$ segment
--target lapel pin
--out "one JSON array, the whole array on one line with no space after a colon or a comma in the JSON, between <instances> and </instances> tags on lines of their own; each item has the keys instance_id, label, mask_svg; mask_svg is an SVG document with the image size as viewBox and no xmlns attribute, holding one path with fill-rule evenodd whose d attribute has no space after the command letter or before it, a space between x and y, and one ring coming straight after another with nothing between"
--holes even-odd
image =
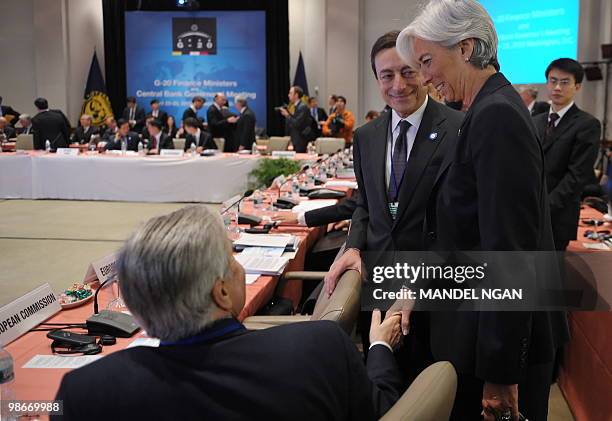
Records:
<instances>
[{"instance_id":1,"label":"lapel pin","mask_svg":"<svg viewBox=\"0 0 612 421\"><path fill-rule=\"evenodd\" d=\"M434 132L429 135L429 139L433 141L434 140L436 139L438 135L437 132Z\"/></svg>"}]
</instances>

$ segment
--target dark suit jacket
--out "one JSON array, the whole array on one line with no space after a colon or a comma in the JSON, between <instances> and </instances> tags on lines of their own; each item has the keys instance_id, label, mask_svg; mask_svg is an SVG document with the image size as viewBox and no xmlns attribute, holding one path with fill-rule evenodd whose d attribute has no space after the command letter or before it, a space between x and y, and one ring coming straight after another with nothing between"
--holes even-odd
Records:
<instances>
[{"instance_id":1,"label":"dark suit jacket","mask_svg":"<svg viewBox=\"0 0 612 421\"><path fill-rule=\"evenodd\" d=\"M137 133L133 132L128 132L127 137L127 150L138 152L138 144L141 140ZM106 144L105 150L121 150L121 139L116 139L113 137L108 140L107 146Z\"/></svg>"},{"instance_id":2,"label":"dark suit jacket","mask_svg":"<svg viewBox=\"0 0 612 421\"><path fill-rule=\"evenodd\" d=\"M148 149L157 149L159 154L160 149L174 149L174 146L173 139L162 132L160 136L159 144L155 145L153 145L152 135L147 141L148 142L148 146L147 144Z\"/></svg>"},{"instance_id":3,"label":"dark suit jacket","mask_svg":"<svg viewBox=\"0 0 612 421\"><path fill-rule=\"evenodd\" d=\"M321 137L322 135L322 129L318 127L318 122L322 121L325 122L328 118L328 116L324 109L319 107L317 108L316 119L312 117L312 110L309 106L308 110L311 118L311 125L316 135L316 137Z\"/></svg>"},{"instance_id":4,"label":"dark suit jacket","mask_svg":"<svg viewBox=\"0 0 612 421\"><path fill-rule=\"evenodd\" d=\"M531 111L531 116L535 116L544 113L548 113L548 112L550 108L550 104L547 102L540 101L536 101Z\"/></svg>"},{"instance_id":5,"label":"dark suit jacket","mask_svg":"<svg viewBox=\"0 0 612 421\"><path fill-rule=\"evenodd\" d=\"M201 119L198 117L196 112L190 107L188 107L188 108L184 110L182 117L182 121L186 120L188 118L194 118L202 123L202 119Z\"/></svg>"},{"instance_id":6,"label":"dark suit jacket","mask_svg":"<svg viewBox=\"0 0 612 421\"><path fill-rule=\"evenodd\" d=\"M311 119L308 106L301 101L300 100L293 114L286 118L286 132L291 138L291 142L296 152L301 153L306 152L308 141L303 132L307 127L311 127Z\"/></svg>"},{"instance_id":7,"label":"dark suit jacket","mask_svg":"<svg viewBox=\"0 0 612 421\"><path fill-rule=\"evenodd\" d=\"M211 135L203 130L201 129L199 139L195 139L195 137L189 134L186 137L184 148L185 152L189 150L192 144L194 144L198 147L202 147L205 149L218 149Z\"/></svg>"},{"instance_id":8,"label":"dark suit jacket","mask_svg":"<svg viewBox=\"0 0 612 421\"><path fill-rule=\"evenodd\" d=\"M32 118L32 125L34 132L34 149L45 149L45 143L48 139L52 144L52 149L68 146L69 134L69 126L63 114L54 110L48 110L40 112Z\"/></svg>"},{"instance_id":9,"label":"dark suit jacket","mask_svg":"<svg viewBox=\"0 0 612 421\"><path fill-rule=\"evenodd\" d=\"M135 119L136 123L131 129L135 132L140 133L144 127L145 121L145 112L144 108L140 107L141 106L136 105L134 121ZM122 118L129 121L130 111L129 107L125 107L122 113Z\"/></svg>"},{"instance_id":10,"label":"dark suit jacket","mask_svg":"<svg viewBox=\"0 0 612 421\"><path fill-rule=\"evenodd\" d=\"M455 149L450 151L436 180L428 207L426 221L427 244L430 249L447 251L462 250L511 251L553 250L552 236L546 190L542 150L534 124L519 95L502 74L498 73L489 78L474 100L463 121ZM489 382L504 384L515 384L521 382L528 364L551 362L555 351L567 337L567 327L564 314L541 312L439 312L430 312L431 349L435 360L450 360L459 373L467 373Z\"/></svg>"},{"instance_id":11,"label":"dark suit jacket","mask_svg":"<svg viewBox=\"0 0 612 421\"><path fill-rule=\"evenodd\" d=\"M160 109L158 113L158 115L156 119L161 123L163 127L165 127L167 123L168 113ZM152 117L152 112L153 111L149 112L145 118L145 122L147 117Z\"/></svg>"},{"instance_id":12,"label":"dark suit jacket","mask_svg":"<svg viewBox=\"0 0 612 421\"><path fill-rule=\"evenodd\" d=\"M115 134L118 129L119 128L115 128L114 130L110 128L106 128L102 136L102 141L108 142L114 139Z\"/></svg>"},{"instance_id":13,"label":"dark suit jacket","mask_svg":"<svg viewBox=\"0 0 612 421\"><path fill-rule=\"evenodd\" d=\"M62 420L132 420L139 419L172 420L292 420L297 421L328 420L376 420L398 399L401 380L393 355L385 346L377 345L370 350L366 367L353 342L334 322L316 321L288 325L255 331L234 332L211 342L188 345L170 345L157 348L139 347L119 351L65 375L57 395L64 403ZM91 397L95 395L108 405L91 405Z\"/></svg>"},{"instance_id":14,"label":"dark suit jacket","mask_svg":"<svg viewBox=\"0 0 612 421\"><path fill-rule=\"evenodd\" d=\"M7 124L7 125L4 129L0 129L0 133L2 133L3 132L6 136L6 140L8 140L16 137L16 132L14 128Z\"/></svg>"},{"instance_id":15,"label":"dark suit jacket","mask_svg":"<svg viewBox=\"0 0 612 421\"><path fill-rule=\"evenodd\" d=\"M92 135L98 134L98 130L95 126L90 126L87 131L84 131L84 127L80 126L75 129L75 130L71 138L70 143L76 143L83 144L89 142Z\"/></svg>"},{"instance_id":16,"label":"dark suit jacket","mask_svg":"<svg viewBox=\"0 0 612 421\"><path fill-rule=\"evenodd\" d=\"M545 132L548 120L548 113L543 113L533 118L542 142L545 156L546 179L554 239L558 242L576 239L577 227L579 218L581 193L584 187L592 177L594 163L597 157L601 131L601 124L595 117L581 110L574 104L566 113L553 130L550 138L545 139Z\"/></svg>"},{"instance_id":17,"label":"dark suit jacket","mask_svg":"<svg viewBox=\"0 0 612 421\"><path fill-rule=\"evenodd\" d=\"M304 217L307 226L312 227L325 225L342 221L351 218L356 207L359 194L357 189L351 197L345 199L337 203L337 204L305 212Z\"/></svg>"},{"instance_id":18,"label":"dark suit jacket","mask_svg":"<svg viewBox=\"0 0 612 421\"><path fill-rule=\"evenodd\" d=\"M359 199L353 216L346 247L370 252L374 256L376 252L422 250L423 246L422 235L426 204L439 168L447 152L454 143L459 126L463 118L463 113L451 109L429 98L412 150L409 157L403 183L400 188L399 203L396 219L392 219L388 206L387 188L385 178L385 170L387 151L387 139L392 111L385 112L378 118L357 129L353 141L353 151L355 172L359 188ZM430 140L430 133L437 133L435 140Z\"/></svg>"},{"instance_id":19,"label":"dark suit jacket","mask_svg":"<svg viewBox=\"0 0 612 421\"><path fill-rule=\"evenodd\" d=\"M207 109L207 117L208 129L211 133L213 138L225 138L224 152L233 152L237 150L239 145L234 139L234 131L237 125L228 122L227 119L233 115L220 110L213 104Z\"/></svg>"},{"instance_id":20,"label":"dark suit jacket","mask_svg":"<svg viewBox=\"0 0 612 421\"><path fill-rule=\"evenodd\" d=\"M7 106L4 105L0 106L2 112L2 116L5 117L8 115L10 115L14 117L9 123L12 127L13 126L19 121L19 117L21 114L10 106Z\"/></svg>"},{"instance_id":21,"label":"dark suit jacket","mask_svg":"<svg viewBox=\"0 0 612 421\"><path fill-rule=\"evenodd\" d=\"M33 134L33 127L31 126L27 128L19 127L21 128L16 128L16 133L17 135L22 134Z\"/></svg>"},{"instance_id":22,"label":"dark suit jacket","mask_svg":"<svg viewBox=\"0 0 612 421\"><path fill-rule=\"evenodd\" d=\"M252 145L256 140L255 131L256 121L256 117L253 111L248 107L241 113L241 114L237 122L236 127L235 135L238 145L242 146L246 149L251 149Z\"/></svg>"},{"instance_id":23,"label":"dark suit jacket","mask_svg":"<svg viewBox=\"0 0 612 421\"><path fill-rule=\"evenodd\" d=\"M177 137L177 133L179 129L178 127L173 127L172 130L167 129L169 128L165 128L161 131L172 139L176 138Z\"/></svg>"}]
</instances>

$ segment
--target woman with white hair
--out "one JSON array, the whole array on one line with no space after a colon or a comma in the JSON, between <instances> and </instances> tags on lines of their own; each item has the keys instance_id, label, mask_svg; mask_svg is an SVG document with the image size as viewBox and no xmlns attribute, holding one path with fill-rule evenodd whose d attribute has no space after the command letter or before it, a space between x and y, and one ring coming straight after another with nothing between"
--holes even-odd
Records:
<instances>
[{"instance_id":1,"label":"woman with white hair","mask_svg":"<svg viewBox=\"0 0 612 421\"><path fill-rule=\"evenodd\" d=\"M491 17L477 0L432 0L415 20L402 31L397 41L397 51L413 67L421 70L426 83L430 83L450 102L461 102L466 115L460 131L455 150L442 165L430 199L427 218L428 248L441 250L526 251L553 250L543 162L543 152L530 116L519 95L502 73L497 58L498 39ZM531 421L546 420L549 391L556 349L567 339L567 323L562 312L430 312L430 344L434 360L451 360L459 374L459 385L452 420L478 420L484 410L485 420L519 420L519 410Z\"/></svg>"}]
</instances>

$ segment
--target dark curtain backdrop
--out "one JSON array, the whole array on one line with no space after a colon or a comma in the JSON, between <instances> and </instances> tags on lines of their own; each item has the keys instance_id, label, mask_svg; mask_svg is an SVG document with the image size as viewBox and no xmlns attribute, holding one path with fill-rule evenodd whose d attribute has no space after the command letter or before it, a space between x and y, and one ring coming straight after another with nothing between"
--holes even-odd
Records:
<instances>
[{"instance_id":1,"label":"dark curtain backdrop","mask_svg":"<svg viewBox=\"0 0 612 421\"><path fill-rule=\"evenodd\" d=\"M267 132L271 135L283 135L283 122L278 113L274 111L274 107L287 102L286 96L290 86L289 73L289 37L288 0L236 0L228 1L200 0L200 10L262 10L266 12L267 73ZM106 85L115 115L119 115L125 106L126 90L126 63L124 13L128 11L184 11L185 9L177 7L175 0L103 0Z\"/></svg>"}]
</instances>

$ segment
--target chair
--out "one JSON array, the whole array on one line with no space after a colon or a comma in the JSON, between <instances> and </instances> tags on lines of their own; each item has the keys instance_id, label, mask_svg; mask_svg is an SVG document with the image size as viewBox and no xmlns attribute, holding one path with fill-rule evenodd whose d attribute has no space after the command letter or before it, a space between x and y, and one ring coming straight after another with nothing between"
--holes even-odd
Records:
<instances>
[{"instance_id":1,"label":"chair","mask_svg":"<svg viewBox=\"0 0 612 421\"><path fill-rule=\"evenodd\" d=\"M312 315L263 316L253 316L246 318L243 322L247 329L256 330L298 322L321 320L331 320L337 322L344 331L350 335L360 310L361 275L356 271L351 270L344 273L340 279L332 295L329 298L323 288L317 299ZM322 280L327 272L288 272L282 279L287 280L294 279L311 280Z\"/></svg>"},{"instance_id":2,"label":"chair","mask_svg":"<svg viewBox=\"0 0 612 421\"><path fill-rule=\"evenodd\" d=\"M315 142L316 150L317 154L333 154L344 149L345 147L345 140L342 138L318 137Z\"/></svg>"},{"instance_id":3,"label":"chair","mask_svg":"<svg viewBox=\"0 0 612 421\"><path fill-rule=\"evenodd\" d=\"M454 403L457 385L457 376L453 365L445 360L431 365L421 372L391 409L382 417L380 421L441 421L448 420Z\"/></svg>"},{"instance_id":4,"label":"chair","mask_svg":"<svg viewBox=\"0 0 612 421\"><path fill-rule=\"evenodd\" d=\"M16 140L15 150L32 150L33 148L33 135L31 134L21 134L17 136L17 142Z\"/></svg>"},{"instance_id":5,"label":"chair","mask_svg":"<svg viewBox=\"0 0 612 421\"><path fill-rule=\"evenodd\" d=\"M226 138L213 138L218 150L222 152L224 151L225 139Z\"/></svg>"},{"instance_id":6,"label":"chair","mask_svg":"<svg viewBox=\"0 0 612 421\"><path fill-rule=\"evenodd\" d=\"M282 137L277 137L273 136L269 138L269 141L267 147L268 152L279 151L283 151L287 150L288 145L290 141L290 137L286 136Z\"/></svg>"},{"instance_id":7,"label":"chair","mask_svg":"<svg viewBox=\"0 0 612 421\"><path fill-rule=\"evenodd\" d=\"M174 148L177 149L184 149L185 144L186 140L185 138L174 138L173 140Z\"/></svg>"}]
</instances>

